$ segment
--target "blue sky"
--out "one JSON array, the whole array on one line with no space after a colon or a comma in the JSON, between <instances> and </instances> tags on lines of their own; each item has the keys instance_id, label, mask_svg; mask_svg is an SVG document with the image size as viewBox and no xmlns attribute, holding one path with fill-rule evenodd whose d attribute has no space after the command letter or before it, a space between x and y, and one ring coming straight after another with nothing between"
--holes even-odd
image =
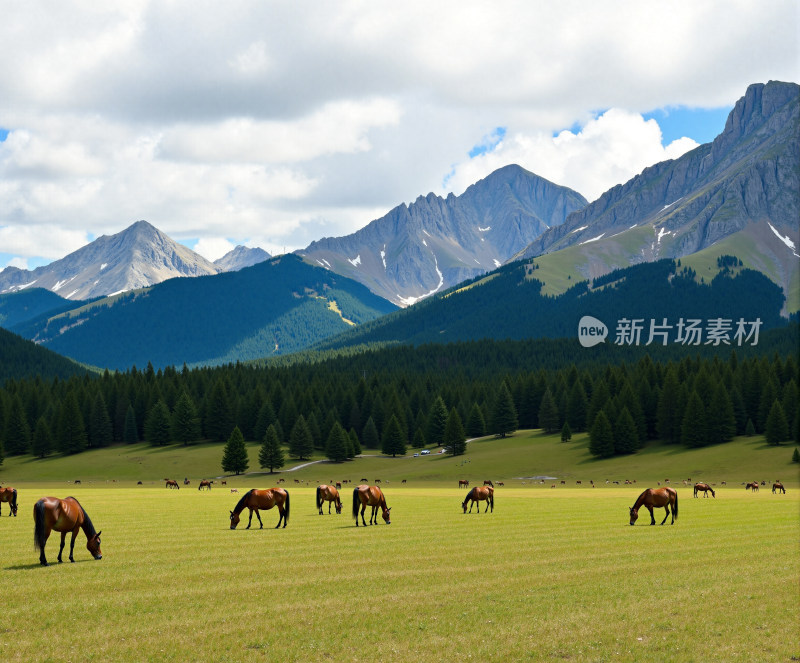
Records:
<instances>
[{"instance_id":1,"label":"blue sky","mask_svg":"<svg viewBox=\"0 0 800 663\"><path fill-rule=\"evenodd\" d=\"M686 136L701 144L711 142L724 128L727 117L733 106L724 106L719 108L704 109L700 108L675 107L659 109L643 115L646 120L655 119L661 128L663 138L662 143L666 145L677 139Z\"/></svg>"}]
</instances>

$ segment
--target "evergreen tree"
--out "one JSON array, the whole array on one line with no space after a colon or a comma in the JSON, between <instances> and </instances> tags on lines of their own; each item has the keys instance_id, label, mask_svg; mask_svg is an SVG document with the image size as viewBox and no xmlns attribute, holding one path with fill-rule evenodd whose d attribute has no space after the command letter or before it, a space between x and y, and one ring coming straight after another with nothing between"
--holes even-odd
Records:
<instances>
[{"instance_id":1,"label":"evergreen tree","mask_svg":"<svg viewBox=\"0 0 800 663\"><path fill-rule=\"evenodd\" d=\"M248 469L249 465L248 455L243 435L237 425L233 430L224 448L222 460L222 467L223 471L230 473L240 474Z\"/></svg>"},{"instance_id":2,"label":"evergreen tree","mask_svg":"<svg viewBox=\"0 0 800 663\"><path fill-rule=\"evenodd\" d=\"M784 410L779 400L775 400L770 410L766 420L765 429L765 434L766 440L769 445L778 446L781 442L785 442L789 440L789 429Z\"/></svg>"},{"instance_id":3,"label":"evergreen tree","mask_svg":"<svg viewBox=\"0 0 800 663\"><path fill-rule=\"evenodd\" d=\"M612 427L604 411L600 410L595 416L594 423L589 434L590 440L589 451L593 456L601 458L607 458L614 455L614 439Z\"/></svg>"},{"instance_id":4,"label":"evergreen tree","mask_svg":"<svg viewBox=\"0 0 800 663\"><path fill-rule=\"evenodd\" d=\"M736 422L733 403L724 384L720 381L713 389L710 406L707 411L708 439L709 444L717 444L731 441L734 437L736 432Z\"/></svg>"},{"instance_id":5,"label":"evergreen tree","mask_svg":"<svg viewBox=\"0 0 800 663\"><path fill-rule=\"evenodd\" d=\"M61 406L58 421L58 440L61 451L66 454L78 453L86 449L87 443L87 435L75 392L70 390Z\"/></svg>"},{"instance_id":6,"label":"evergreen tree","mask_svg":"<svg viewBox=\"0 0 800 663\"><path fill-rule=\"evenodd\" d=\"M569 423L569 421L565 421L564 425L561 431L561 441L566 442L570 441L572 437L572 432Z\"/></svg>"},{"instance_id":7,"label":"evergreen tree","mask_svg":"<svg viewBox=\"0 0 800 663\"><path fill-rule=\"evenodd\" d=\"M500 386L494 405L491 418L491 432L503 438L517 430L518 422L516 409L510 392L504 380Z\"/></svg>"},{"instance_id":8,"label":"evergreen tree","mask_svg":"<svg viewBox=\"0 0 800 663\"><path fill-rule=\"evenodd\" d=\"M93 402L89 420L88 440L90 447L95 448L105 447L109 445L113 442L113 428L103 396L102 391L98 391Z\"/></svg>"},{"instance_id":9,"label":"evergreen tree","mask_svg":"<svg viewBox=\"0 0 800 663\"><path fill-rule=\"evenodd\" d=\"M567 409L566 420L570 424L570 428L579 431L586 430L586 421L588 409L588 400L581 380L576 380L572 385L570 389Z\"/></svg>"},{"instance_id":10,"label":"evergreen tree","mask_svg":"<svg viewBox=\"0 0 800 663\"><path fill-rule=\"evenodd\" d=\"M10 407L6 418L4 439L5 441L5 451L9 456L25 454L30 451L31 439L30 429L24 409L19 395L16 393L10 402Z\"/></svg>"},{"instance_id":11,"label":"evergreen tree","mask_svg":"<svg viewBox=\"0 0 800 663\"><path fill-rule=\"evenodd\" d=\"M430 445L444 446L444 434L448 417L448 412L441 396L437 396L432 405L429 412L427 429L425 437Z\"/></svg>"},{"instance_id":12,"label":"evergreen tree","mask_svg":"<svg viewBox=\"0 0 800 663\"><path fill-rule=\"evenodd\" d=\"M258 413L254 427L254 433L255 439L264 439L264 436L269 425L274 424L276 420L276 416L270 400L266 399L261 406Z\"/></svg>"},{"instance_id":13,"label":"evergreen tree","mask_svg":"<svg viewBox=\"0 0 800 663\"><path fill-rule=\"evenodd\" d=\"M610 399L610 393L607 385L605 379L600 379L595 382L595 387L592 393L587 414L587 428L592 429L596 415L602 410Z\"/></svg>"},{"instance_id":14,"label":"evergreen tree","mask_svg":"<svg viewBox=\"0 0 800 663\"><path fill-rule=\"evenodd\" d=\"M405 435L396 416L392 415L388 421L385 428L382 443L382 452L387 455L391 455L394 457L397 455L404 455L406 452L406 444Z\"/></svg>"},{"instance_id":15,"label":"evergreen tree","mask_svg":"<svg viewBox=\"0 0 800 663\"><path fill-rule=\"evenodd\" d=\"M44 458L52 451L53 445L52 433L43 415L37 421L33 436L32 445L32 454L40 458Z\"/></svg>"},{"instance_id":16,"label":"evergreen tree","mask_svg":"<svg viewBox=\"0 0 800 663\"><path fill-rule=\"evenodd\" d=\"M638 432L634 420L627 407L624 405L613 427L614 439L614 448L616 454L630 454L635 452L639 447L639 443Z\"/></svg>"},{"instance_id":17,"label":"evergreen tree","mask_svg":"<svg viewBox=\"0 0 800 663\"><path fill-rule=\"evenodd\" d=\"M460 417L456 409L454 407L450 412L446 425L444 439L445 447L451 455L463 455L466 451L466 437Z\"/></svg>"},{"instance_id":18,"label":"evergreen tree","mask_svg":"<svg viewBox=\"0 0 800 663\"><path fill-rule=\"evenodd\" d=\"M154 446L162 446L168 444L171 438L171 418L169 410L166 404L163 400L159 399L157 403L152 407L145 420L145 440Z\"/></svg>"},{"instance_id":19,"label":"evergreen tree","mask_svg":"<svg viewBox=\"0 0 800 663\"><path fill-rule=\"evenodd\" d=\"M796 448L795 449L792 456L792 462L796 463L800 463L800 449Z\"/></svg>"},{"instance_id":20,"label":"evergreen tree","mask_svg":"<svg viewBox=\"0 0 800 663\"><path fill-rule=\"evenodd\" d=\"M129 404L125 415L123 435L123 441L127 444L133 444L139 442L138 429L136 419L136 415L133 406Z\"/></svg>"},{"instance_id":21,"label":"evergreen tree","mask_svg":"<svg viewBox=\"0 0 800 663\"><path fill-rule=\"evenodd\" d=\"M208 397L204 425L207 436L214 441L223 441L227 439L234 427L233 412L232 404L222 377L219 377L215 383Z\"/></svg>"},{"instance_id":22,"label":"evergreen tree","mask_svg":"<svg viewBox=\"0 0 800 663\"><path fill-rule=\"evenodd\" d=\"M656 430L659 437L664 443L673 444L680 442L681 437L680 398L680 389L676 371L672 368L667 371L661 391L656 412Z\"/></svg>"},{"instance_id":23,"label":"evergreen tree","mask_svg":"<svg viewBox=\"0 0 800 663\"><path fill-rule=\"evenodd\" d=\"M690 396L686 407L681 429L681 442L686 446L692 448L706 446L708 442L707 423L707 416L705 407L700 397L694 390Z\"/></svg>"},{"instance_id":24,"label":"evergreen tree","mask_svg":"<svg viewBox=\"0 0 800 663\"><path fill-rule=\"evenodd\" d=\"M187 392L183 391L181 395L176 402L171 422L172 428L172 437L175 441L180 442L187 446L190 442L199 440L201 435L201 429L199 413L193 401Z\"/></svg>"},{"instance_id":25,"label":"evergreen tree","mask_svg":"<svg viewBox=\"0 0 800 663\"><path fill-rule=\"evenodd\" d=\"M290 455L299 459L305 459L310 458L314 450L312 435L302 414L298 416L290 434L289 443L289 451Z\"/></svg>"},{"instance_id":26,"label":"evergreen tree","mask_svg":"<svg viewBox=\"0 0 800 663\"><path fill-rule=\"evenodd\" d=\"M269 469L270 475L276 469L282 468L285 464L285 460L282 447L274 425L270 424L266 430L259 453L259 464L262 469Z\"/></svg>"},{"instance_id":27,"label":"evergreen tree","mask_svg":"<svg viewBox=\"0 0 800 663\"><path fill-rule=\"evenodd\" d=\"M474 403L469 413L466 428L466 434L471 438L482 437L486 435L486 426L482 411L478 404Z\"/></svg>"},{"instance_id":28,"label":"evergreen tree","mask_svg":"<svg viewBox=\"0 0 800 663\"><path fill-rule=\"evenodd\" d=\"M372 449L376 449L380 448L380 437L375 423L371 415L366 422L362 435L363 437L363 444L364 448Z\"/></svg>"},{"instance_id":29,"label":"evergreen tree","mask_svg":"<svg viewBox=\"0 0 800 663\"><path fill-rule=\"evenodd\" d=\"M426 446L426 442L424 434L421 428L417 428L417 429L412 442L412 446L416 448L423 448Z\"/></svg>"},{"instance_id":30,"label":"evergreen tree","mask_svg":"<svg viewBox=\"0 0 800 663\"><path fill-rule=\"evenodd\" d=\"M549 388L545 392L542 399L538 415L539 426L547 433L552 433L558 430L560 418L558 409L553 395Z\"/></svg>"},{"instance_id":31,"label":"evergreen tree","mask_svg":"<svg viewBox=\"0 0 800 663\"><path fill-rule=\"evenodd\" d=\"M755 434L755 427L751 419L748 418L747 423L745 429L745 436L750 437L754 436Z\"/></svg>"},{"instance_id":32,"label":"evergreen tree","mask_svg":"<svg viewBox=\"0 0 800 663\"><path fill-rule=\"evenodd\" d=\"M348 434L351 441L352 449L352 455L349 457L354 458L361 455L362 451L359 439L355 428L351 428Z\"/></svg>"},{"instance_id":33,"label":"evergreen tree","mask_svg":"<svg viewBox=\"0 0 800 663\"><path fill-rule=\"evenodd\" d=\"M342 462L348 459L348 449L349 439L346 432L337 420L332 427L326 442L325 454L328 459L334 462Z\"/></svg>"}]
</instances>

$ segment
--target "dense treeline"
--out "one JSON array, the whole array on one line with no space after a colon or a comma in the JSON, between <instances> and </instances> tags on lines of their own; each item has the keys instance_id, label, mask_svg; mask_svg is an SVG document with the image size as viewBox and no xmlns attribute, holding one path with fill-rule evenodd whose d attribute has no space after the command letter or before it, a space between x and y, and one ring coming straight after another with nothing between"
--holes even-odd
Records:
<instances>
[{"instance_id":1,"label":"dense treeline","mask_svg":"<svg viewBox=\"0 0 800 663\"><path fill-rule=\"evenodd\" d=\"M541 428L547 431L590 431L591 451L599 457L634 452L652 439L689 446L723 443L740 434L763 433L775 445L798 437L798 394L797 325L765 334L784 340L771 342L783 352L747 356L746 348L725 349L726 355L697 356L655 361L641 352L630 362L615 356L613 347L606 348L606 361L565 362L537 363L527 342L484 342L410 348L388 348L378 352L285 367L264 367L233 364L217 368L140 370L50 379L8 380L0 391L0 428L6 455L30 453L43 457L54 452L75 453L94 447L145 440L155 445L229 440L236 427L246 439L284 443L291 457L308 458L316 448L337 459L351 457L362 448L379 449L388 454L404 454L407 446L447 446L459 454L464 436L503 435L520 428ZM542 343L546 355L567 341Z\"/></svg>"}]
</instances>

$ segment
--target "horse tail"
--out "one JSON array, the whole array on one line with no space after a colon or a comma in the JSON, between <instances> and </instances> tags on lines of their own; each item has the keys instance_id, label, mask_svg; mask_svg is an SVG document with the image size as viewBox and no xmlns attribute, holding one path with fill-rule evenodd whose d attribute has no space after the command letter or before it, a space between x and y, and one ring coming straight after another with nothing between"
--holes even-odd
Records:
<instances>
[{"instance_id":1,"label":"horse tail","mask_svg":"<svg viewBox=\"0 0 800 663\"><path fill-rule=\"evenodd\" d=\"M679 492L675 491L675 499L673 511L673 517L676 521L678 518L678 493Z\"/></svg>"},{"instance_id":2,"label":"horse tail","mask_svg":"<svg viewBox=\"0 0 800 663\"><path fill-rule=\"evenodd\" d=\"M353 491L352 515L356 520L358 517L358 513L360 501L359 498L359 491L357 486Z\"/></svg>"},{"instance_id":3,"label":"horse tail","mask_svg":"<svg viewBox=\"0 0 800 663\"><path fill-rule=\"evenodd\" d=\"M34 536L34 546L38 551L43 551L46 543L45 526L45 504L43 499L39 499L34 506L34 519L35 523Z\"/></svg>"},{"instance_id":4,"label":"horse tail","mask_svg":"<svg viewBox=\"0 0 800 663\"><path fill-rule=\"evenodd\" d=\"M289 492L284 490L286 496L284 508L285 508L284 515L284 527L288 523L288 519L290 514L290 497Z\"/></svg>"},{"instance_id":5,"label":"horse tail","mask_svg":"<svg viewBox=\"0 0 800 663\"><path fill-rule=\"evenodd\" d=\"M15 513L17 509L17 490L13 489L12 495L11 506L13 509Z\"/></svg>"},{"instance_id":6,"label":"horse tail","mask_svg":"<svg viewBox=\"0 0 800 663\"><path fill-rule=\"evenodd\" d=\"M321 508L323 500L322 499L321 491L321 487L318 485L316 489L316 505L318 509Z\"/></svg>"},{"instance_id":7,"label":"horse tail","mask_svg":"<svg viewBox=\"0 0 800 663\"><path fill-rule=\"evenodd\" d=\"M492 490L491 489L489 493L489 497L490 505L493 512L494 504L494 491Z\"/></svg>"}]
</instances>

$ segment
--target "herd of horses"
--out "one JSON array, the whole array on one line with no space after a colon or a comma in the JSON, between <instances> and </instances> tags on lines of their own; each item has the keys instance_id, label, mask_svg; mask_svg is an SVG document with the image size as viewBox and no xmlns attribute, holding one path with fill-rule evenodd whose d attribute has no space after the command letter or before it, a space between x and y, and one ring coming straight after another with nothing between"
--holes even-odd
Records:
<instances>
[{"instance_id":1,"label":"herd of horses","mask_svg":"<svg viewBox=\"0 0 800 663\"><path fill-rule=\"evenodd\" d=\"M69 560L74 563L74 545L79 531L83 530L87 540L87 549L95 560L102 559L100 537L86 511L74 497L65 498L43 497L34 504L34 543L40 554L40 565L48 566L44 548L52 531L61 532L61 541L57 560L61 562L67 534L71 533ZM262 529L263 523L259 512L277 507L279 513L278 528L287 526L290 513L290 496L286 489L277 487L264 490L253 488L241 497L230 514L230 529L236 529L240 521L240 514L246 509L250 510L246 530L251 527L254 512ZM678 519L678 493L673 487L666 486L643 491L629 510L631 527L636 524L642 506L650 512L652 526L656 524L654 508L665 508L665 515L660 524L664 525L671 514L671 525ZM379 486L363 484L353 488L352 515L358 528L360 518L363 526L367 526L365 515L366 508L371 506L370 525L378 524L378 512L387 524L391 524L390 514L391 508L387 506L385 495ZM494 511L494 484L487 480L484 485L471 488L462 503L463 513L471 513L477 503L476 513L480 513L480 502L486 501L485 513ZM342 503L338 488L341 484L317 486L315 503L320 515L324 515L323 504L328 501L328 515L334 507L338 515L342 513ZM17 516L17 489L7 486L0 488L0 516L3 503L8 503L10 508L9 516ZM694 485L694 498L701 492L707 498L710 491L713 498L716 492L708 484L699 482ZM779 480L772 485L772 493L786 493L785 488ZM748 482L745 490L759 491L759 482ZM167 488L180 489L176 480L165 479ZM212 481L202 480L197 488L210 490ZM459 487L469 487L469 481L459 479Z\"/></svg>"}]
</instances>

